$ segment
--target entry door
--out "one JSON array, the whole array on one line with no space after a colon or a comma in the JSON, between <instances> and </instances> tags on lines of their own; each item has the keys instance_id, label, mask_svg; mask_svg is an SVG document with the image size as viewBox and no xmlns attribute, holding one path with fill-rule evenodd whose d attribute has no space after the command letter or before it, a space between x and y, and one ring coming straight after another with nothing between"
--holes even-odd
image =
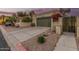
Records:
<instances>
[{"instance_id":1,"label":"entry door","mask_svg":"<svg viewBox=\"0 0 79 59\"><path fill-rule=\"evenodd\" d=\"M66 32L75 32L75 26L76 18L74 17L64 17L63 20L63 31Z\"/></svg>"}]
</instances>

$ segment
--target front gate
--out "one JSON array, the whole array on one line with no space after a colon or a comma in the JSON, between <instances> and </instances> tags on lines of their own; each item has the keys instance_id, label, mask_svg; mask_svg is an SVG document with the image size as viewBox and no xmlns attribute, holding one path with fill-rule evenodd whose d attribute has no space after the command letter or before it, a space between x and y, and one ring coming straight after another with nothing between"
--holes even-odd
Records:
<instances>
[{"instance_id":1,"label":"front gate","mask_svg":"<svg viewBox=\"0 0 79 59\"><path fill-rule=\"evenodd\" d=\"M63 17L63 31L66 32L75 32L75 28L76 18L74 17Z\"/></svg>"}]
</instances>

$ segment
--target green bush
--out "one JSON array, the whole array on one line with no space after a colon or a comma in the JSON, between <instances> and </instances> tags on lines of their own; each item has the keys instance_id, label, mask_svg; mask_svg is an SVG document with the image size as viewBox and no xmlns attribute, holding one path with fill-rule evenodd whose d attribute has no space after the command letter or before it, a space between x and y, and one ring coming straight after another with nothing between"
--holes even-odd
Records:
<instances>
[{"instance_id":1,"label":"green bush","mask_svg":"<svg viewBox=\"0 0 79 59\"><path fill-rule=\"evenodd\" d=\"M22 22L32 22L32 19L28 17L24 17L22 20Z\"/></svg>"},{"instance_id":2,"label":"green bush","mask_svg":"<svg viewBox=\"0 0 79 59\"><path fill-rule=\"evenodd\" d=\"M38 43L42 44L45 43L45 39L44 36L40 36L39 38L38 36Z\"/></svg>"},{"instance_id":3,"label":"green bush","mask_svg":"<svg viewBox=\"0 0 79 59\"><path fill-rule=\"evenodd\" d=\"M14 26L14 22L16 22L16 17L14 16L10 16L12 17L7 18L4 24L8 24L7 23L12 25L13 26Z\"/></svg>"},{"instance_id":4,"label":"green bush","mask_svg":"<svg viewBox=\"0 0 79 59\"><path fill-rule=\"evenodd\" d=\"M5 22L10 22L12 21L8 18L8 20L7 18Z\"/></svg>"},{"instance_id":5,"label":"green bush","mask_svg":"<svg viewBox=\"0 0 79 59\"><path fill-rule=\"evenodd\" d=\"M7 20L6 18L6 22L16 22L16 17L14 16L9 17Z\"/></svg>"},{"instance_id":6,"label":"green bush","mask_svg":"<svg viewBox=\"0 0 79 59\"><path fill-rule=\"evenodd\" d=\"M11 22L16 22L16 17L14 16L10 17L9 16L9 20L13 21Z\"/></svg>"}]
</instances>

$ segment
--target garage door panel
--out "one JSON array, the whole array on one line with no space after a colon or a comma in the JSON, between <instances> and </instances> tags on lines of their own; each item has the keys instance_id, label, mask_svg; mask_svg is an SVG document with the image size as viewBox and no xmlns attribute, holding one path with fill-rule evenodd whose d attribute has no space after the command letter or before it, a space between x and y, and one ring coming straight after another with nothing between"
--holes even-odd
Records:
<instances>
[{"instance_id":1,"label":"garage door panel","mask_svg":"<svg viewBox=\"0 0 79 59\"><path fill-rule=\"evenodd\" d=\"M37 26L46 27L50 27L51 25L51 18L44 17L46 18L38 18L37 21Z\"/></svg>"}]
</instances>

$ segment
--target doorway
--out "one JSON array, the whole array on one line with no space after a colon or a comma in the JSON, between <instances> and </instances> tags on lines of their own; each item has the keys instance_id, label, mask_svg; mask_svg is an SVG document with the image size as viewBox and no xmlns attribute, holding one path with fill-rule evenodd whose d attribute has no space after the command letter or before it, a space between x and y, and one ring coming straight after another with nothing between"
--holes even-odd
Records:
<instances>
[{"instance_id":1,"label":"doorway","mask_svg":"<svg viewBox=\"0 0 79 59\"><path fill-rule=\"evenodd\" d=\"M70 16L72 17L63 17L63 32L71 32L75 33L75 29L76 17L74 16Z\"/></svg>"}]
</instances>

